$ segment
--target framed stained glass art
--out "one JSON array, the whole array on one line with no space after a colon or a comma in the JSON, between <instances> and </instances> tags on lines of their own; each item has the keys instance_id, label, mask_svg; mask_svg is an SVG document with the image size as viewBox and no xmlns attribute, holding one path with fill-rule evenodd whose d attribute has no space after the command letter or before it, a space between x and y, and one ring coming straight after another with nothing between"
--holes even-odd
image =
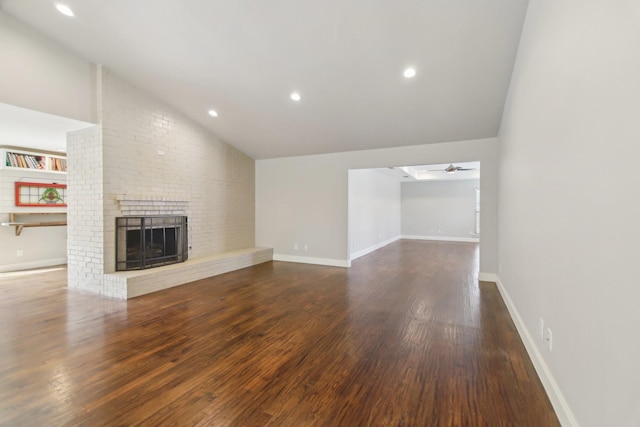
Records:
<instances>
[{"instance_id":1,"label":"framed stained glass art","mask_svg":"<svg viewBox=\"0 0 640 427\"><path fill-rule=\"evenodd\" d=\"M49 183L15 182L15 205L25 207L66 207L67 185L65 184Z\"/></svg>"}]
</instances>

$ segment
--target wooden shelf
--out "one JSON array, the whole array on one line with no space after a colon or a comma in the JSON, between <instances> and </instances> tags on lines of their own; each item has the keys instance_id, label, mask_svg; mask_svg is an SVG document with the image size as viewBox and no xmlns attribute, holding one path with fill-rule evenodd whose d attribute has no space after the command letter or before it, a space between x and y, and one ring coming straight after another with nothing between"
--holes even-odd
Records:
<instances>
[{"instance_id":1,"label":"wooden shelf","mask_svg":"<svg viewBox=\"0 0 640 427\"><path fill-rule=\"evenodd\" d=\"M67 163L65 155L58 155L47 152L30 151L16 147L1 146L0 149L0 169L7 169L20 170L34 172L45 172L65 174L67 169Z\"/></svg>"},{"instance_id":2,"label":"wooden shelf","mask_svg":"<svg viewBox=\"0 0 640 427\"><path fill-rule=\"evenodd\" d=\"M40 216L45 215L66 215L66 213L9 213L9 222L0 223L0 226L11 226L15 227L15 232L16 236L20 236L23 228L28 227L38 227L61 226L67 226L67 220L61 221L30 222L20 222L16 220L16 216L23 216L36 215Z\"/></svg>"}]
</instances>

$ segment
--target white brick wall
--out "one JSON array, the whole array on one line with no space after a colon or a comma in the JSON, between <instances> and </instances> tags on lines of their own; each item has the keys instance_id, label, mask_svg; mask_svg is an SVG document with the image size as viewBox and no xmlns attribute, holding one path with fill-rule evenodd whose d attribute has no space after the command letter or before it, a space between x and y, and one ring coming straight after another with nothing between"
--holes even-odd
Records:
<instances>
[{"instance_id":1,"label":"white brick wall","mask_svg":"<svg viewBox=\"0 0 640 427\"><path fill-rule=\"evenodd\" d=\"M234 148L219 141L203 128L117 77L107 69L102 69L102 118L104 151L105 233L105 272L114 272L114 218L123 214L117 199L129 194L138 195L143 194L157 201L179 195L188 202L185 214L189 217L190 259L254 246L254 161Z\"/></svg>"},{"instance_id":2,"label":"white brick wall","mask_svg":"<svg viewBox=\"0 0 640 427\"><path fill-rule=\"evenodd\" d=\"M73 191L74 206L69 205L69 212L74 211L73 245L69 248L70 286L91 290L105 295L123 298L127 296L124 282L110 277L106 281L103 275L115 272L115 217L129 215L162 213L188 216L189 228L190 260L254 246L254 160L217 139L202 127L118 77L105 68L101 68L98 80L100 127L90 135L76 132L69 147L69 181L75 187L76 178L82 183Z\"/></svg>"},{"instance_id":3,"label":"white brick wall","mask_svg":"<svg viewBox=\"0 0 640 427\"><path fill-rule=\"evenodd\" d=\"M67 184L67 176L63 174L51 173L40 171L34 171L27 169L1 169L0 178L0 212L4 213L13 212L54 212L52 213L66 212L66 208L54 207L16 207L14 190L16 181L51 183ZM1 162L5 159L0 159Z\"/></svg>"},{"instance_id":4,"label":"white brick wall","mask_svg":"<svg viewBox=\"0 0 640 427\"><path fill-rule=\"evenodd\" d=\"M108 296L120 298L126 297L126 290L123 286L119 289L103 287L104 262L103 213L102 134L100 125L69 133L67 138L68 162L68 181L71 183L68 188L68 234L67 247L68 269L68 287L86 290Z\"/></svg>"}]
</instances>

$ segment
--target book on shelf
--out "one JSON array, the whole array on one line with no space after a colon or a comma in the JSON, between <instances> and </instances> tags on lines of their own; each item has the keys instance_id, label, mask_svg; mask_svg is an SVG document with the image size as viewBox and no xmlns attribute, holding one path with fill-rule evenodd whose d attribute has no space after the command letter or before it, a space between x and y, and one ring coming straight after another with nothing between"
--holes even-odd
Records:
<instances>
[{"instance_id":1,"label":"book on shelf","mask_svg":"<svg viewBox=\"0 0 640 427\"><path fill-rule=\"evenodd\" d=\"M5 151L5 158L4 162L5 166L10 167L48 171L66 172L67 166L66 159L62 158L46 156L47 155L30 154L7 151Z\"/></svg>"}]
</instances>

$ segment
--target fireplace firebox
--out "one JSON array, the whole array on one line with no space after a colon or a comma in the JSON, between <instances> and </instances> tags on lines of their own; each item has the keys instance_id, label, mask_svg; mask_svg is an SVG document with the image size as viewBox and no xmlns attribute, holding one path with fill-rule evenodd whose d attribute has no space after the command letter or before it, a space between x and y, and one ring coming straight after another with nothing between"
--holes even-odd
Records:
<instances>
[{"instance_id":1,"label":"fireplace firebox","mask_svg":"<svg viewBox=\"0 0 640 427\"><path fill-rule=\"evenodd\" d=\"M129 216L116 218L116 271L141 270L186 261L188 257L188 247L187 216L147 216L143 217Z\"/></svg>"}]
</instances>

